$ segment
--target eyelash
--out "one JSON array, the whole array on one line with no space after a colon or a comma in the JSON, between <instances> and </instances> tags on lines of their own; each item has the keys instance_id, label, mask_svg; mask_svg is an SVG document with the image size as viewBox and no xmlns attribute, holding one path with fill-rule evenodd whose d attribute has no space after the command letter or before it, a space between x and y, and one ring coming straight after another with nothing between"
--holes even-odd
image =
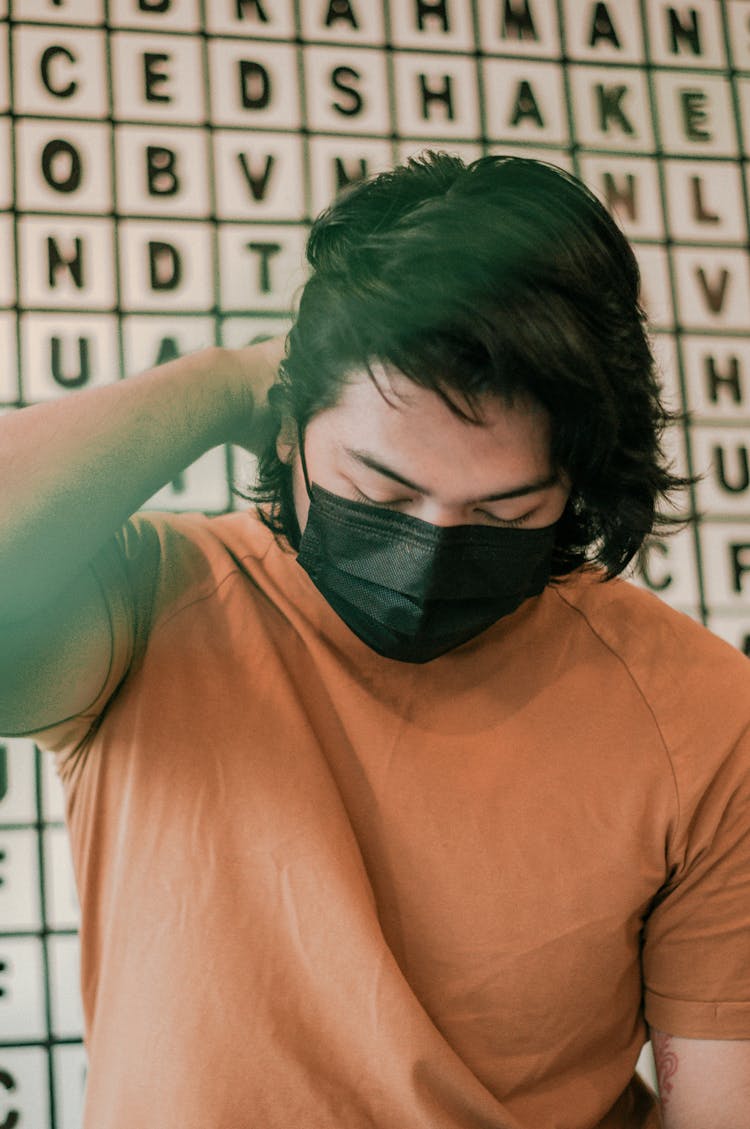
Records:
<instances>
[{"instance_id":1,"label":"eyelash","mask_svg":"<svg viewBox=\"0 0 750 1129\"><path fill-rule=\"evenodd\" d=\"M531 515L527 514L521 516L515 519L502 519L484 510L478 511L504 527L517 527L526 523ZM363 493L355 486L353 486L356 500L369 504L384 508L389 508L398 504L401 500L396 500L389 502L379 502L370 498Z\"/></svg>"}]
</instances>

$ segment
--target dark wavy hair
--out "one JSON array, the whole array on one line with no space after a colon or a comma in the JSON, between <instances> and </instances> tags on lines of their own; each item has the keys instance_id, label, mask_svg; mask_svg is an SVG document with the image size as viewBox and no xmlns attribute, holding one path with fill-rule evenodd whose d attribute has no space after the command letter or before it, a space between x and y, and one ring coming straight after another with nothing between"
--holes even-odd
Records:
<instances>
[{"instance_id":1,"label":"dark wavy hair","mask_svg":"<svg viewBox=\"0 0 750 1129\"><path fill-rule=\"evenodd\" d=\"M392 365L422 387L435 391L459 417L476 424L483 397L499 397L510 404L529 396L546 408L551 418L551 453L554 469L567 473L573 488L558 527L551 575L559 578L582 566L602 566L607 580L623 572L651 533L684 526L686 519L656 509L669 493L694 481L673 475L660 445L664 427L684 417L664 408L640 299L640 271L628 241L595 195L575 177L545 162L519 157L485 156L468 164L446 152L427 151L388 171L348 186L313 223L305 251L311 271L302 291L276 384L269 391L267 440L258 454L257 481L244 493L233 486L234 493L257 504L260 518L282 542L299 549L300 535L292 493L292 467L277 456L276 439L284 421L298 424L302 431L314 415L336 404L348 373L368 371L375 360ZM468 415L450 393L471 409Z\"/></svg>"}]
</instances>

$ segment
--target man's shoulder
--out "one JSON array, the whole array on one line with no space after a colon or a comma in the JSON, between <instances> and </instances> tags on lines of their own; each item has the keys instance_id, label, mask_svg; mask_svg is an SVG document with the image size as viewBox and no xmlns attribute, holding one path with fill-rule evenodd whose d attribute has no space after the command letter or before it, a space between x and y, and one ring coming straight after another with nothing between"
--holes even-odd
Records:
<instances>
[{"instance_id":1,"label":"man's shoulder","mask_svg":"<svg viewBox=\"0 0 750 1129\"><path fill-rule=\"evenodd\" d=\"M557 595L572 610L580 616L581 621L631 672L654 692L679 679L684 686L724 687L736 697L744 691L746 706L750 709L750 663L742 652L715 634L691 615L673 607L661 598L628 579L618 578L604 581L602 572L580 571L554 587Z\"/></svg>"},{"instance_id":2,"label":"man's shoulder","mask_svg":"<svg viewBox=\"0 0 750 1129\"><path fill-rule=\"evenodd\" d=\"M162 582L192 579L194 585L202 577L208 581L213 576L237 569L263 559L274 542L273 534L259 519L254 510L225 513L214 515L196 511L175 512L142 510L132 515L119 532L116 538L120 554L136 568L139 564L151 574L159 573Z\"/></svg>"},{"instance_id":3,"label":"man's shoulder","mask_svg":"<svg viewBox=\"0 0 750 1129\"><path fill-rule=\"evenodd\" d=\"M132 607L136 622L145 635L154 629L165 615L172 616L183 607L216 591L233 574L242 573L257 578L263 567L263 561L274 542L273 534L259 520L254 510L211 515L203 512L143 510L135 513L100 551L93 565L104 591L124 591Z\"/></svg>"},{"instance_id":4,"label":"man's shoulder","mask_svg":"<svg viewBox=\"0 0 750 1129\"><path fill-rule=\"evenodd\" d=\"M264 556L273 540L273 534L261 521L256 510L247 510L212 514L201 511L176 511L142 510L134 513L123 528L125 537L133 543L139 540L156 539L164 555L169 549L187 551L190 543L201 546L205 552L212 546L216 547L223 545L232 552L239 549L244 556Z\"/></svg>"}]
</instances>

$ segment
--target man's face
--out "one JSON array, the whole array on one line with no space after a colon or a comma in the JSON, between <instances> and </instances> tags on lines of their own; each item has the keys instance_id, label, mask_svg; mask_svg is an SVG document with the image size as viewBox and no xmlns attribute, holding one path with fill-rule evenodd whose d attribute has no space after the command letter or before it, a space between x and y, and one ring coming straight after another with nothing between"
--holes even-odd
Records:
<instances>
[{"instance_id":1,"label":"man's face","mask_svg":"<svg viewBox=\"0 0 750 1129\"><path fill-rule=\"evenodd\" d=\"M338 403L310 420L304 436L306 461L310 482L344 498L375 503L441 526L476 524L533 528L550 525L561 516L569 493L569 484L555 477L550 460L549 419L544 409L534 405L509 407L494 398L482 402L482 426L467 423L453 413L437 394L416 384L394 369L373 365L373 373L393 406L382 398L366 372L353 374L345 385ZM309 504L298 448L280 438L276 446L281 459L288 462L292 457L295 506L301 533L306 526Z\"/></svg>"}]
</instances>

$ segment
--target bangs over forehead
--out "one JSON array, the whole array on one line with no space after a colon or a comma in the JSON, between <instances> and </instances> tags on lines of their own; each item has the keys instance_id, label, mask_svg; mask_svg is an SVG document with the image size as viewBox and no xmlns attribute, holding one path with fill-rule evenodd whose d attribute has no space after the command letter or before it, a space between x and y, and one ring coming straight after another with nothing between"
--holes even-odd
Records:
<instances>
[{"instance_id":1,"label":"bangs over forehead","mask_svg":"<svg viewBox=\"0 0 750 1129\"><path fill-rule=\"evenodd\" d=\"M383 396L395 395L375 374L385 365L440 396L454 414L479 425L487 399L538 404L550 415L552 464L569 477L573 489L559 529L552 571L558 578L587 563L602 565L608 577L623 571L657 523L662 533L685 523L657 508L670 492L691 481L672 474L661 447L662 430L675 419L663 407L639 297L640 272L629 244L602 204L578 179L552 165L525 158L490 156L465 165L458 157L430 151L388 172L349 186L314 222L306 248L311 274L304 286L277 384L268 395L280 427L285 416L304 426L311 417L337 402L349 373L368 373ZM241 497L270 504L266 524L296 549L298 534L288 467L277 459L274 440L259 457L257 485Z\"/></svg>"}]
</instances>

